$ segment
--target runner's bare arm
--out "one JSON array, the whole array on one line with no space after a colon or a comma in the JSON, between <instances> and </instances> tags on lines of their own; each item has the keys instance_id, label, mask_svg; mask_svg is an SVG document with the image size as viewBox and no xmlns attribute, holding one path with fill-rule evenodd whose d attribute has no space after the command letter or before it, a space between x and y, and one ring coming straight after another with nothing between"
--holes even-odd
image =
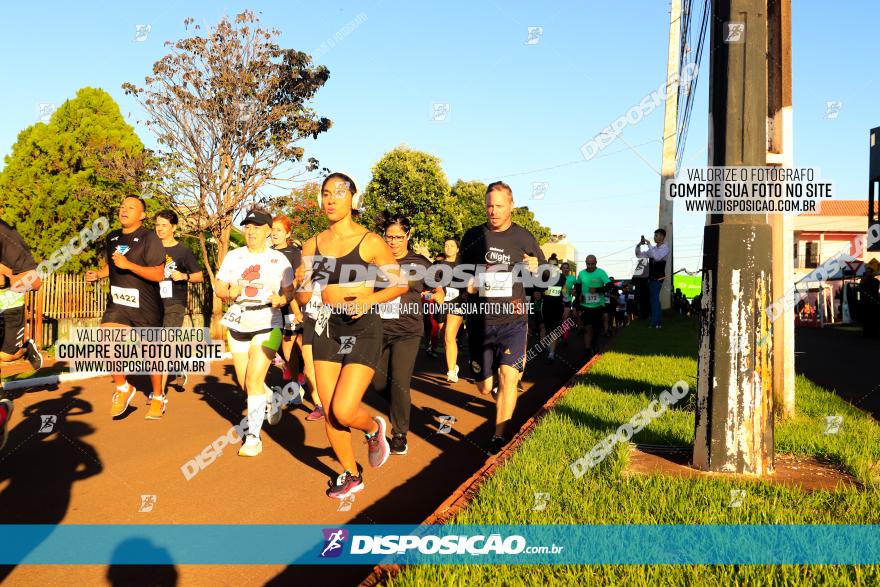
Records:
<instances>
[{"instance_id":1,"label":"runner's bare arm","mask_svg":"<svg viewBox=\"0 0 880 587\"><path fill-rule=\"evenodd\" d=\"M143 266L133 263L126 258L123 254L117 252L112 255L112 260L115 266L121 270L127 270L144 279L151 281L158 282L164 280L164 264L153 266Z\"/></svg>"},{"instance_id":2,"label":"runner's bare arm","mask_svg":"<svg viewBox=\"0 0 880 587\"><path fill-rule=\"evenodd\" d=\"M233 300L239 296L242 290L241 286L232 284L218 280L217 282L216 295L220 298L229 301Z\"/></svg>"},{"instance_id":3,"label":"runner's bare arm","mask_svg":"<svg viewBox=\"0 0 880 587\"><path fill-rule=\"evenodd\" d=\"M270 302L272 306L278 308L289 305L295 294L295 290L293 284L281 288L281 294L272 294L270 297Z\"/></svg>"},{"instance_id":4,"label":"runner's bare arm","mask_svg":"<svg viewBox=\"0 0 880 587\"><path fill-rule=\"evenodd\" d=\"M18 293L25 293L28 291L39 289L42 283L39 275L36 270L30 270L17 274L12 274L10 269L10 271L7 275L11 284L11 289Z\"/></svg>"},{"instance_id":5,"label":"runner's bare arm","mask_svg":"<svg viewBox=\"0 0 880 587\"><path fill-rule=\"evenodd\" d=\"M290 302L289 306L294 315L295 319L298 323L302 323L304 319L303 320L303 315L300 306L295 299L296 295L294 290L294 299Z\"/></svg>"},{"instance_id":6,"label":"runner's bare arm","mask_svg":"<svg viewBox=\"0 0 880 587\"><path fill-rule=\"evenodd\" d=\"M97 270L93 270L87 271L85 277L87 282L92 282L109 277L109 265L104 264Z\"/></svg>"},{"instance_id":7,"label":"runner's bare arm","mask_svg":"<svg viewBox=\"0 0 880 587\"><path fill-rule=\"evenodd\" d=\"M302 249L301 261L299 267L295 268L295 279L294 283L296 287L295 300L300 306L304 306L308 304L312 295L312 285L310 280L306 280L306 262L311 260L315 253L316 247L316 236L305 242Z\"/></svg>"},{"instance_id":8,"label":"runner's bare arm","mask_svg":"<svg viewBox=\"0 0 880 587\"><path fill-rule=\"evenodd\" d=\"M188 274L177 271L173 271L171 275L172 280L177 281L186 281L190 283L199 283L203 282L203 272L199 271L200 272L192 273Z\"/></svg>"}]
</instances>

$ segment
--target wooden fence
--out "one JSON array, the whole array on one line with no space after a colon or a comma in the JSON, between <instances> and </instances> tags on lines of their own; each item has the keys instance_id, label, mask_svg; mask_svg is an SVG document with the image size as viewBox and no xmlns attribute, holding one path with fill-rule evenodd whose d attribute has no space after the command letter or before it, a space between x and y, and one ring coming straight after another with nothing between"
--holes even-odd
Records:
<instances>
[{"instance_id":1,"label":"wooden fence","mask_svg":"<svg viewBox=\"0 0 880 587\"><path fill-rule=\"evenodd\" d=\"M65 274L58 273L47 276L38 291L28 293L25 297L25 337L34 339L42 349L55 344L56 340L68 338L71 328L97 326L106 308L109 283L106 279L94 284L86 283L84 275ZM212 300L210 283L189 283L189 294L187 304L189 324L185 321L184 326L202 327L210 324Z\"/></svg>"}]
</instances>

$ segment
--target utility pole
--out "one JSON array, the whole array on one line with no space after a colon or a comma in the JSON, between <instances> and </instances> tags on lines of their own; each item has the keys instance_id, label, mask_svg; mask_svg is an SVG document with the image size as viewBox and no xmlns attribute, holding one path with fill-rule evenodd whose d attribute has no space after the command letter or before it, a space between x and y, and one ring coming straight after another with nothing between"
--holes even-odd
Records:
<instances>
[{"instance_id":1,"label":"utility pole","mask_svg":"<svg viewBox=\"0 0 880 587\"><path fill-rule=\"evenodd\" d=\"M671 0L667 71L666 98L664 108L664 123L662 148L661 181L658 228L664 228L667 232L665 242L670 249L666 264L666 276L662 283L660 294L661 309L668 309L672 306L673 242L674 233L673 226L673 202L665 197L666 182L675 177L678 108L681 28L681 0Z\"/></svg>"},{"instance_id":2,"label":"utility pole","mask_svg":"<svg viewBox=\"0 0 880 587\"><path fill-rule=\"evenodd\" d=\"M766 214L710 214L704 231L703 290L693 466L707 471L760 475L772 473L774 465L773 348L771 323L766 310L772 301L771 229ZM768 81L768 0L713 0L710 45L710 114L709 161L712 166L765 166L767 157Z\"/></svg>"},{"instance_id":3,"label":"utility pole","mask_svg":"<svg viewBox=\"0 0 880 587\"><path fill-rule=\"evenodd\" d=\"M792 60L791 55L791 0L768 0L768 19L769 25L768 48L768 142L767 165L793 166ZM776 416L786 420L795 415L794 308L786 308L773 325L773 385ZM785 214L773 214L771 218L772 242L773 300L780 300L794 285L794 225L792 216Z\"/></svg>"}]
</instances>

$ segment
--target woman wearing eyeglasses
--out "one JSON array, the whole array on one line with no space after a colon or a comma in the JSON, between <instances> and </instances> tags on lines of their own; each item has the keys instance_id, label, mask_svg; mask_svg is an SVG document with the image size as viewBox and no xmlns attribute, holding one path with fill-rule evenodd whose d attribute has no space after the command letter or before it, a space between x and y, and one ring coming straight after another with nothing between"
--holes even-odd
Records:
<instances>
[{"instance_id":1,"label":"woman wearing eyeglasses","mask_svg":"<svg viewBox=\"0 0 880 587\"><path fill-rule=\"evenodd\" d=\"M373 379L373 387L390 399L390 418L392 426L391 454L405 455L408 449L407 436L409 429L411 405L411 379L423 331L423 309L421 298L423 294L437 303L442 305L444 298L443 288L427 289L424 282L424 276L431 263L427 258L410 250L411 225L409 219L402 215L386 216L383 220L384 237L401 269L401 274L408 276L422 276L409 281L409 289L406 293L379 307L383 326L382 354ZM386 282L379 281L376 287L383 287Z\"/></svg>"},{"instance_id":2,"label":"woman wearing eyeglasses","mask_svg":"<svg viewBox=\"0 0 880 587\"><path fill-rule=\"evenodd\" d=\"M373 309L375 305L393 300L407 292L407 285L400 282L400 271L393 254L383 238L353 221L352 211L360 208L354 181L343 173L332 173L324 180L319 197L319 204L330 222L329 228L306 242L303 248L304 261L296 271L305 284L296 292L297 301L302 307L309 303L314 284L320 284L323 305L317 319L312 347L318 393L325 410L325 427L331 447L344 470L326 492L329 497L342 499L365 488L354 454L351 435L351 428L364 432L371 466L378 467L385 463L390 453L385 420L380 416L372 417L362 405L362 398L372 379L381 354L382 336L382 320ZM392 284L376 291L374 285L377 268Z\"/></svg>"}]
</instances>

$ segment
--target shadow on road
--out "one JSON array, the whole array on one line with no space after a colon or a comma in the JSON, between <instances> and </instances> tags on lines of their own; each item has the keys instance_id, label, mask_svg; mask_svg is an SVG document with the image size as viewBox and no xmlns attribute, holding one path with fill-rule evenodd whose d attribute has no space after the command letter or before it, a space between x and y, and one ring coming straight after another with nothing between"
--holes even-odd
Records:
<instances>
[{"instance_id":1,"label":"shadow on road","mask_svg":"<svg viewBox=\"0 0 880 587\"><path fill-rule=\"evenodd\" d=\"M96 432L91 425L80 421L71 421L66 417L85 414L93 411L90 403L78 397L82 388L77 387L60 396L29 406L22 414L23 419L11 430L6 448L0 458L0 484L8 481L8 485L0 494L0 524L38 524L57 525L64 519L70 503L72 486L76 482L101 473L103 468L95 448L82 439ZM35 549L52 532L50 527L44 535L36 537L28 544L17 543L14 548L21 551L23 556ZM0 566L0 584L11 573L15 565ZM16 450L25 444L29 445L27 451Z\"/></svg>"},{"instance_id":2,"label":"shadow on road","mask_svg":"<svg viewBox=\"0 0 880 587\"><path fill-rule=\"evenodd\" d=\"M327 475L329 479L335 479L338 473L319 459L332 454L329 447L313 447L305 444L305 430L300 420L289 413L283 413L281 422L274 426L269 426L265 421L260 433L267 435L290 454L294 458L310 468ZM204 382L194 386L193 391L219 415L229 422L230 426L239 424L245 416L246 406L246 396L233 381L230 374L230 379L222 382L216 376L207 376ZM283 386L280 381L273 380L272 376L278 374L270 370L270 378L266 382L271 386Z\"/></svg>"},{"instance_id":3,"label":"shadow on road","mask_svg":"<svg viewBox=\"0 0 880 587\"><path fill-rule=\"evenodd\" d=\"M112 587L175 587L178 582L178 573L167 550L153 545L147 538L133 538L121 542L114 551L106 577ZM162 564L136 565L125 564L124 561L146 556Z\"/></svg>"}]
</instances>

